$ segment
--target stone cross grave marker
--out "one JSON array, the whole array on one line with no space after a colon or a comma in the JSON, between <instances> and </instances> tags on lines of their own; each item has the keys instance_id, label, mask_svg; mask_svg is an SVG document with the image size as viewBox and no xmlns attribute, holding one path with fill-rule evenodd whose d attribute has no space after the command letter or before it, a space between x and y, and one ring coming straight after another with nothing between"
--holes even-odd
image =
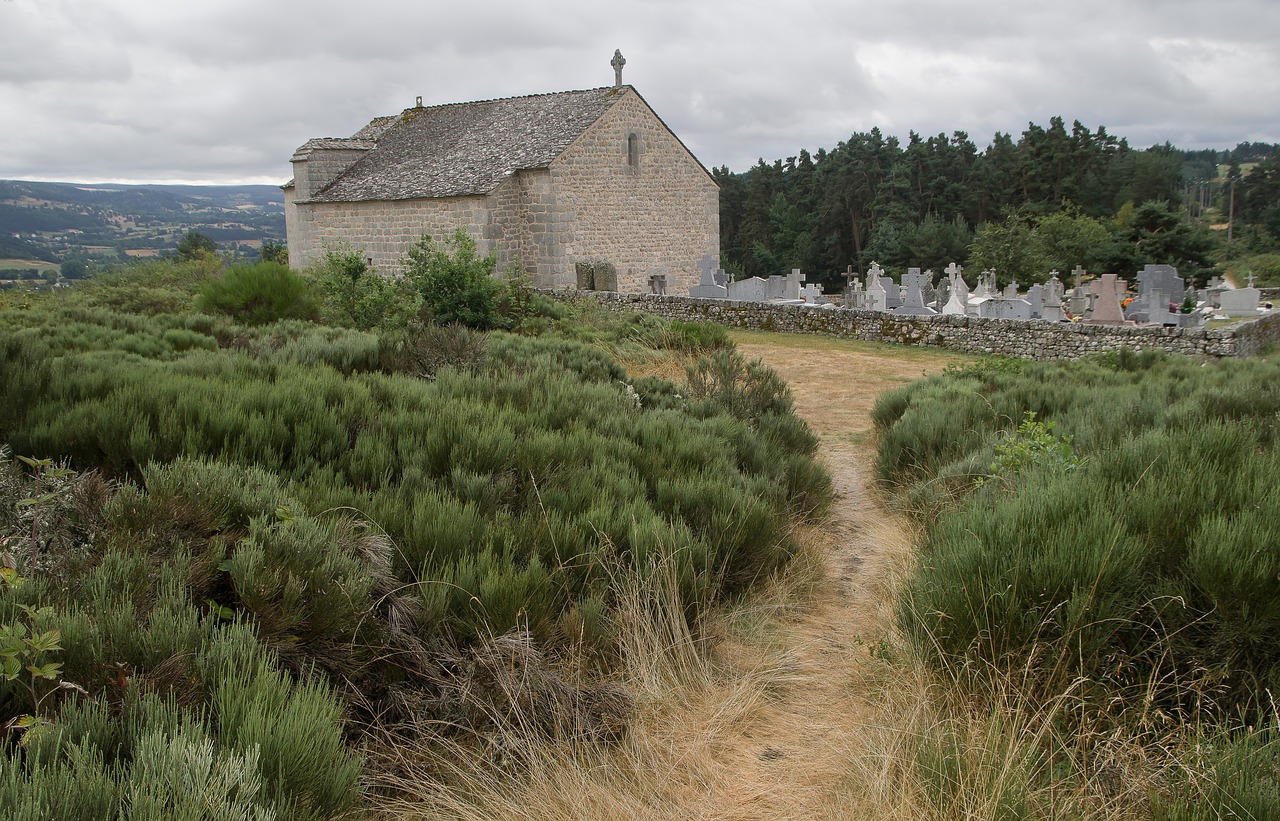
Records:
<instances>
[{"instance_id":1,"label":"stone cross grave marker","mask_svg":"<svg viewBox=\"0 0 1280 821\"><path fill-rule=\"evenodd\" d=\"M866 297L868 310L885 311L887 307L887 295L882 276L883 271L877 263L873 261L867 275Z\"/></svg>"},{"instance_id":2,"label":"stone cross grave marker","mask_svg":"<svg viewBox=\"0 0 1280 821\"><path fill-rule=\"evenodd\" d=\"M1114 274L1104 274L1094 282L1093 293L1095 297L1092 312L1086 322L1093 324L1123 325L1132 323L1125 320L1121 306L1121 301L1127 291L1127 283Z\"/></svg>"},{"instance_id":3,"label":"stone cross grave marker","mask_svg":"<svg viewBox=\"0 0 1280 821\"><path fill-rule=\"evenodd\" d=\"M937 311L924 305L923 297L918 279L912 279L909 285L903 286L906 293L902 305L893 309L893 313L901 315L918 316L929 316L936 315Z\"/></svg>"},{"instance_id":4,"label":"stone cross grave marker","mask_svg":"<svg viewBox=\"0 0 1280 821\"><path fill-rule=\"evenodd\" d=\"M1041 318L1046 320L1055 322L1062 321L1065 317L1062 305L1062 300L1064 292L1064 287L1058 276L1058 272L1053 270L1050 280L1046 283L1043 291L1044 297Z\"/></svg>"},{"instance_id":5,"label":"stone cross grave marker","mask_svg":"<svg viewBox=\"0 0 1280 821\"><path fill-rule=\"evenodd\" d=\"M942 313L948 315L964 315L966 312L969 293L968 288L962 277L963 268L954 262L949 264L945 271L949 281L949 292L947 301L942 309Z\"/></svg>"},{"instance_id":6,"label":"stone cross grave marker","mask_svg":"<svg viewBox=\"0 0 1280 821\"><path fill-rule=\"evenodd\" d=\"M807 304L826 304L827 300L822 297L822 286L815 283L809 283L799 290L800 298Z\"/></svg>"},{"instance_id":7,"label":"stone cross grave marker","mask_svg":"<svg viewBox=\"0 0 1280 821\"><path fill-rule=\"evenodd\" d=\"M1079 263L1073 270L1074 284L1071 296L1067 304L1066 310L1073 316L1078 317L1085 315L1091 306L1090 296L1082 286L1082 281L1087 272Z\"/></svg>"},{"instance_id":8,"label":"stone cross grave marker","mask_svg":"<svg viewBox=\"0 0 1280 821\"><path fill-rule=\"evenodd\" d=\"M717 269L714 258L709 254L702 258L699 264L700 276L699 284L690 288L690 296L698 298L727 298L729 289L716 281L716 273Z\"/></svg>"}]
</instances>

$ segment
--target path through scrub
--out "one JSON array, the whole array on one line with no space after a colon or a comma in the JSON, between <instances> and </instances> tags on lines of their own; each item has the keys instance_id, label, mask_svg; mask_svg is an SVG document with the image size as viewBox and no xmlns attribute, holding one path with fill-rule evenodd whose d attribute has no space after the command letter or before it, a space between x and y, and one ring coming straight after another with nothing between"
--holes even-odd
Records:
<instances>
[{"instance_id":1,"label":"path through scrub","mask_svg":"<svg viewBox=\"0 0 1280 821\"><path fill-rule=\"evenodd\" d=\"M813 564L811 596L802 606L773 618L763 617L746 639L729 642L739 664L749 664L753 654L777 673L774 687L764 675L765 691L707 750L713 760L699 768L698 782L706 791L687 808L690 817L734 819L788 819L848 817L848 805L840 798L857 785L847 785L849 756L856 754L885 665L879 657L892 617L884 590L894 567L902 567L913 545L904 522L887 508L874 482L874 436L870 413L878 396L959 359L943 352L858 346L823 338L746 333L734 335L740 351L750 359L760 359L780 374L792 389L796 409L821 439L820 454L833 479L836 497L828 520L804 535Z\"/></svg>"}]
</instances>

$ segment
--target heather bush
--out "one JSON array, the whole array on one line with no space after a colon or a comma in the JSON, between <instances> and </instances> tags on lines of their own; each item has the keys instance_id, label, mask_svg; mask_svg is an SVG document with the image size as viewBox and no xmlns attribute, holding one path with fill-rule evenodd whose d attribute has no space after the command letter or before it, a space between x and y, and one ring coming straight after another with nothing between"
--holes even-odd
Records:
<instances>
[{"instance_id":1,"label":"heather bush","mask_svg":"<svg viewBox=\"0 0 1280 821\"><path fill-rule=\"evenodd\" d=\"M537 703L565 713L536 723L544 732L577 732L600 725L593 683L562 678L550 667L567 648L593 668L608 668L621 658L618 578L661 581L676 589L686 631L710 605L745 590L791 557L794 519L818 516L830 495L829 480L812 459L816 439L791 411L785 387L761 365L733 360L722 338L700 326L670 329L651 318L622 318L556 335L530 336L531 323L572 325L571 312L510 289L498 317L521 322L520 335L448 325L384 322L369 331L321 326L237 296L226 314L121 310L84 290L3 313L0 335L0 430L25 461L0 457L0 531L4 559L23 582L0 593L0 623L51 637L35 703L12 681L0 682L0 723L30 715L23 734L1 741L0 800L14 795L20 818L54 807L59 817L183 817L194 789L216 793L207 811L236 817L319 818L343 814L359 798L352 718L378 725L470 727L486 719L466 704L523 705L521 694L485 693L479 702L459 689L505 681L488 661L501 636L521 636L520 658L540 665ZM654 377L632 379L610 352L657 345L727 356L701 392ZM203 280L175 276L157 284L192 297ZM210 294L242 276L229 271Z\"/></svg>"},{"instance_id":2,"label":"heather bush","mask_svg":"<svg viewBox=\"0 0 1280 821\"><path fill-rule=\"evenodd\" d=\"M1262 637L1280 625L1280 567L1268 559L1280 516L1277 364L1264 361L1199 362L1171 357L1119 353L1068 365L1031 364L1004 371L959 371L927 380L883 398L875 416L883 427L878 466L883 478L904 490L929 524L921 566L905 592L901 618L923 653L945 667L976 660L1006 668L1034 667L1048 688L1077 677L1132 693L1171 677L1181 686L1158 690L1157 702L1165 709L1254 716L1270 708L1267 694L1280 685L1280 654Z\"/></svg>"}]
</instances>

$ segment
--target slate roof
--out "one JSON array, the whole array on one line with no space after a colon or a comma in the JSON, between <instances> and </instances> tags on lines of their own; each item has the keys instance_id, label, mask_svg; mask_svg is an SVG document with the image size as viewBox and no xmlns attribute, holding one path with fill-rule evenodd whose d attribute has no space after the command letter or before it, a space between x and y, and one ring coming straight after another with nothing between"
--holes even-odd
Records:
<instances>
[{"instance_id":1,"label":"slate roof","mask_svg":"<svg viewBox=\"0 0 1280 821\"><path fill-rule=\"evenodd\" d=\"M631 88L624 86L407 109L399 116L377 117L348 140L313 140L298 149L295 158L314 147L359 148L374 143L370 150L330 184L312 196L310 201L333 202L427 198L487 194L517 170L546 167Z\"/></svg>"}]
</instances>

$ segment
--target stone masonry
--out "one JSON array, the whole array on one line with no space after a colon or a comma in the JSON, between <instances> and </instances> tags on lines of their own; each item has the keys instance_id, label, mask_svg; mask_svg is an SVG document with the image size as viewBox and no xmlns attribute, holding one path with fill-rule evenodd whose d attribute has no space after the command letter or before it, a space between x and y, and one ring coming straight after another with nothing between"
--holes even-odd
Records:
<instances>
[{"instance_id":1,"label":"stone masonry","mask_svg":"<svg viewBox=\"0 0 1280 821\"><path fill-rule=\"evenodd\" d=\"M1280 342L1280 313L1218 329L1143 326L1111 326L1070 323L1031 323L1023 321L947 315L927 316L903 316L868 310L820 309L805 306L689 297L593 293L580 295L596 299L609 311L640 310L670 319L710 322L736 328L826 335L845 338L1041 360L1072 360L1088 354L1125 347L1136 350L1162 350L1170 353L1216 357L1240 357L1258 355L1269 345ZM557 292L559 298L573 298L572 294Z\"/></svg>"},{"instance_id":2,"label":"stone masonry","mask_svg":"<svg viewBox=\"0 0 1280 821\"><path fill-rule=\"evenodd\" d=\"M284 188L290 265L303 267L343 240L362 253L384 275L398 275L406 249L425 233L440 242L461 227L476 239L481 253L496 252L500 271L518 265L539 288L574 288L576 262L609 262L616 266L618 291L633 293L649 292L651 277L663 274L670 292L685 292L699 282L699 261L719 258L719 188L705 169L630 85L613 88L471 104L430 109L409 109L398 117L378 118L352 139L312 139L294 154L294 182ZM393 143L397 128L411 129L419 111L440 119L454 115L464 129L481 114L462 115L472 107L482 113L505 106L534 129L545 110L568 112L561 120L579 119L546 138L545 154L529 159L528 140L508 133L516 167L491 177L496 183L464 181L447 189L449 196L417 196L413 185L437 184L430 166L409 170L401 155L390 168L379 168L357 184L351 183L382 143ZM502 168L501 146L483 158ZM344 187L361 191L357 196L333 195ZM457 175L465 178L469 170L461 159ZM387 177L398 173L408 175L405 183Z\"/></svg>"}]
</instances>

